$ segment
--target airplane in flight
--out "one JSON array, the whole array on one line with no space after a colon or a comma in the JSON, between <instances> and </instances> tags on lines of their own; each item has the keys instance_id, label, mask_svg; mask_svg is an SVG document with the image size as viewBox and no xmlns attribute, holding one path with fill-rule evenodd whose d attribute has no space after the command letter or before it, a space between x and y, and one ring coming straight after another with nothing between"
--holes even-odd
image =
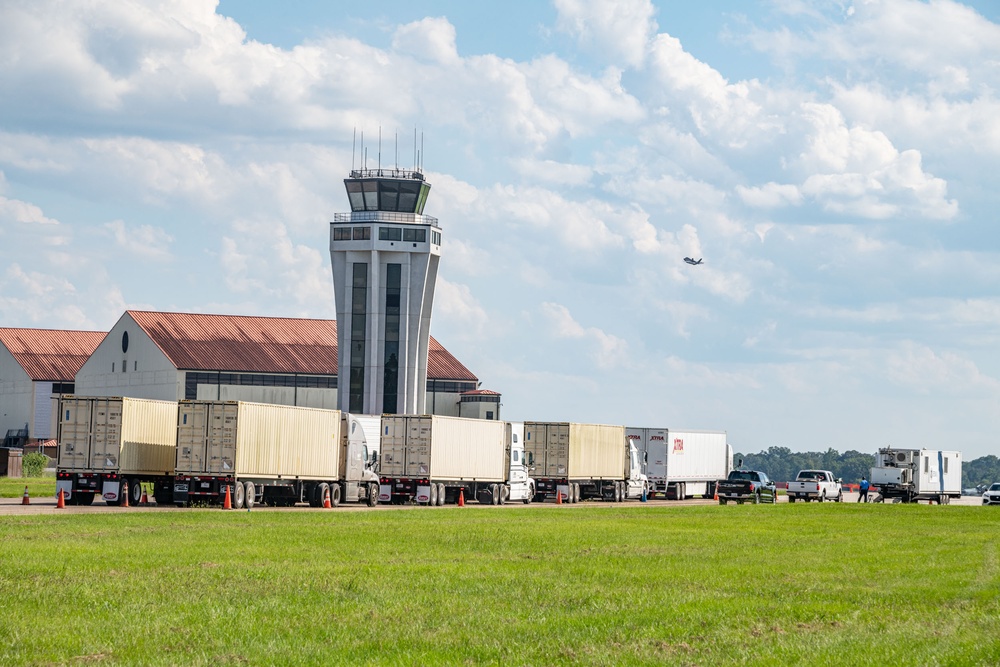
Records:
<instances>
[{"instance_id":1,"label":"airplane in flight","mask_svg":"<svg viewBox=\"0 0 1000 667\"><path fill-rule=\"evenodd\" d=\"M703 263L703 259L699 258L698 260L694 260L693 258L689 257L685 257L684 260L687 263L691 265L700 265Z\"/></svg>"}]
</instances>

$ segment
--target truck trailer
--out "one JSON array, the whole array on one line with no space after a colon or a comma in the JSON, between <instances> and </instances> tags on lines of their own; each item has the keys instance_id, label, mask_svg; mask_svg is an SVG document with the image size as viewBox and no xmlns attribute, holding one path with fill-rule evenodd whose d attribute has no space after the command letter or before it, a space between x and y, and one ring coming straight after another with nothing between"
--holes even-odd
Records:
<instances>
[{"instance_id":1,"label":"truck trailer","mask_svg":"<svg viewBox=\"0 0 1000 667\"><path fill-rule=\"evenodd\" d=\"M709 498L713 497L717 480L725 479L732 469L732 447L728 444L726 431L688 430L631 427L626 429L627 437L637 448L641 461L645 463L645 473L648 479L650 493L670 499L682 499L698 495Z\"/></svg>"},{"instance_id":2,"label":"truck trailer","mask_svg":"<svg viewBox=\"0 0 1000 667\"><path fill-rule=\"evenodd\" d=\"M130 504L136 505L142 500L142 483L152 484L156 502L172 502L178 405L174 402L122 397L94 397L62 396L59 402L57 478L57 494L62 489L65 502L77 505L91 505L98 494L109 505L120 505L124 499L124 489L127 484Z\"/></svg>"},{"instance_id":3,"label":"truck trailer","mask_svg":"<svg viewBox=\"0 0 1000 667\"><path fill-rule=\"evenodd\" d=\"M630 498L640 498L648 492L648 483L637 448L626 436L626 427L617 426L560 422L525 422L525 450L533 466L531 470L536 484L536 501L561 497L572 503L591 498L617 502Z\"/></svg>"},{"instance_id":4,"label":"truck trailer","mask_svg":"<svg viewBox=\"0 0 1000 667\"><path fill-rule=\"evenodd\" d=\"M878 450L875 465L871 469L870 482L877 488L882 499L897 502L915 502L919 500L936 501L940 504L948 504L950 499L961 497L962 457L960 452L939 450L883 448Z\"/></svg>"},{"instance_id":5,"label":"truck trailer","mask_svg":"<svg viewBox=\"0 0 1000 667\"><path fill-rule=\"evenodd\" d=\"M194 502L221 503L228 490L232 507L239 509L260 503L275 506L291 506L302 501L319 508L328 500L334 508L342 501L364 501L374 506L378 491L377 476L370 470L378 456L369 452L361 420L339 411L238 401L180 401L176 424L176 461L172 500L180 506Z\"/></svg>"},{"instance_id":6,"label":"truck trailer","mask_svg":"<svg viewBox=\"0 0 1000 667\"><path fill-rule=\"evenodd\" d=\"M522 424L499 421L429 415L383 415L381 419L380 502L400 504L413 501L430 506L458 502L459 497L487 504L505 504L508 500L529 503L534 495L534 482L529 476L525 459Z\"/></svg>"}]
</instances>

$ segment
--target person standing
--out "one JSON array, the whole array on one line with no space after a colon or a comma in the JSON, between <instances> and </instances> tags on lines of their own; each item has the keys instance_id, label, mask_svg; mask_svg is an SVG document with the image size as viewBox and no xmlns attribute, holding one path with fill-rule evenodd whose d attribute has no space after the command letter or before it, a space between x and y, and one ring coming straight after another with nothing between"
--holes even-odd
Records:
<instances>
[{"instance_id":1,"label":"person standing","mask_svg":"<svg viewBox=\"0 0 1000 667\"><path fill-rule=\"evenodd\" d=\"M859 495L858 502L868 502L868 493L870 485L867 479L863 477L859 485Z\"/></svg>"}]
</instances>

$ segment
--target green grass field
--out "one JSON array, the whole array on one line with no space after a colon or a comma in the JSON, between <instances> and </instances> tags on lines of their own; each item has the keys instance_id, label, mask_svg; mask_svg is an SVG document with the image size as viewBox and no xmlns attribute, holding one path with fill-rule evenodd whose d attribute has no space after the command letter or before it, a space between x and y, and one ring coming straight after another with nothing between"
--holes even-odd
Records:
<instances>
[{"instance_id":1,"label":"green grass field","mask_svg":"<svg viewBox=\"0 0 1000 667\"><path fill-rule=\"evenodd\" d=\"M1000 513L979 507L831 504L653 508L632 503L620 506L380 511L162 512L0 517L1 664L134 664L177 665L277 664L742 665L971 665L1000 663Z\"/></svg>"},{"instance_id":2,"label":"green grass field","mask_svg":"<svg viewBox=\"0 0 1000 667\"><path fill-rule=\"evenodd\" d=\"M56 483L55 476L49 476L30 478L14 478L0 477L0 497L7 498L22 497L25 487L28 486L30 498L41 497L53 497L55 493Z\"/></svg>"}]
</instances>

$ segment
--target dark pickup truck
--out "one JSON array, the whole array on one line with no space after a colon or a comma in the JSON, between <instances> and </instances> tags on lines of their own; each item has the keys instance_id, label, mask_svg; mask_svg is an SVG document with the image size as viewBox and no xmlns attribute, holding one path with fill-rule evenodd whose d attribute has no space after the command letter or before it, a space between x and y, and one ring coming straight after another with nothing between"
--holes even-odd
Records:
<instances>
[{"instance_id":1,"label":"dark pickup truck","mask_svg":"<svg viewBox=\"0 0 1000 667\"><path fill-rule=\"evenodd\" d=\"M775 483L769 479L764 472L740 469L731 471L727 479L718 481L717 492L720 505L724 505L731 500L741 504L747 501L757 504L762 502L769 503L777 503L777 491Z\"/></svg>"}]
</instances>

